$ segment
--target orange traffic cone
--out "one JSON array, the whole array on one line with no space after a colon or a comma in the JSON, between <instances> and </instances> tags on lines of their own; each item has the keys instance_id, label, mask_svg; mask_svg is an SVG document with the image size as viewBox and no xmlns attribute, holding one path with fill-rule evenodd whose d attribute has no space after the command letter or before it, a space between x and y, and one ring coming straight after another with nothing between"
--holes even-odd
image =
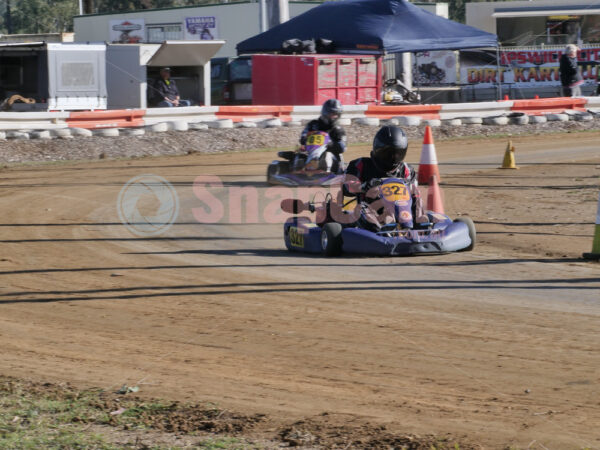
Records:
<instances>
[{"instance_id":1,"label":"orange traffic cone","mask_svg":"<svg viewBox=\"0 0 600 450\"><path fill-rule=\"evenodd\" d=\"M598 205L595 229L595 233L592 247L592 251L589 253L584 253L583 256L585 259L596 260L600 260L600 198L599 196Z\"/></svg>"},{"instance_id":2,"label":"orange traffic cone","mask_svg":"<svg viewBox=\"0 0 600 450\"><path fill-rule=\"evenodd\" d=\"M432 176L436 175L438 183L441 180L439 172L437 158L430 125L426 126L424 139L418 173L418 184L427 184Z\"/></svg>"},{"instance_id":3,"label":"orange traffic cone","mask_svg":"<svg viewBox=\"0 0 600 450\"><path fill-rule=\"evenodd\" d=\"M435 213L444 214L444 210L440 187L439 186L436 175L432 175L430 178L427 196L427 210Z\"/></svg>"}]
</instances>

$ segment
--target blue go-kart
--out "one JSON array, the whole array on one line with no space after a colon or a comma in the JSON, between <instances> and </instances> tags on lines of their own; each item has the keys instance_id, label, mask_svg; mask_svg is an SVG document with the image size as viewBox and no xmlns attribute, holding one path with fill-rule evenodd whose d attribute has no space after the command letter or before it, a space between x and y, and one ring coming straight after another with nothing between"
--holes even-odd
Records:
<instances>
[{"instance_id":1,"label":"blue go-kart","mask_svg":"<svg viewBox=\"0 0 600 450\"><path fill-rule=\"evenodd\" d=\"M327 186L340 184L343 180L343 163L336 158L335 170L331 171L326 169L326 152L332 140L327 132L312 132L307 137L307 142L296 151L281 151L277 154L284 160L275 160L270 163L267 169L267 183L274 185L278 184L289 186Z\"/></svg>"},{"instance_id":2,"label":"blue go-kart","mask_svg":"<svg viewBox=\"0 0 600 450\"><path fill-rule=\"evenodd\" d=\"M386 256L431 254L473 250L476 240L476 231L473 221L468 217L463 216L453 220L445 215L429 211L417 218L413 217L413 201L408 187L402 180L395 178L387 178L369 191L370 199L363 195L344 204L329 197L320 203L311 202L307 203L294 199L283 200L281 206L284 211L296 215L284 222L284 238L286 247L291 251L337 256L343 253ZM307 217L297 216L304 211L316 212L317 219L313 221Z\"/></svg>"}]
</instances>

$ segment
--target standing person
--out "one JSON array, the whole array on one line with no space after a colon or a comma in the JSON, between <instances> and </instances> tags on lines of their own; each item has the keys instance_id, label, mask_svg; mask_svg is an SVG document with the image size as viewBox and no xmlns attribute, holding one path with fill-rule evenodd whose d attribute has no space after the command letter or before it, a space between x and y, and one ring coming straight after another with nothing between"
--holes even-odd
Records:
<instances>
[{"instance_id":1,"label":"standing person","mask_svg":"<svg viewBox=\"0 0 600 450\"><path fill-rule=\"evenodd\" d=\"M190 106L192 101L180 99L179 91L174 80L171 80L171 68L165 67L160 70L160 77L155 84L156 94L158 98L158 107L167 107Z\"/></svg>"},{"instance_id":2,"label":"standing person","mask_svg":"<svg viewBox=\"0 0 600 450\"><path fill-rule=\"evenodd\" d=\"M338 123L343 111L342 105L340 101L336 99L329 99L322 104L320 117L309 122L301 133L300 144L305 145L308 134L312 132L327 132L331 138L331 142L325 155L326 170L336 172L343 167L342 153L346 150L346 132Z\"/></svg>"},{"instance_id":3,"label":"standing person","mask_svg":"<svg viewBox=\"0 0 600 450\"><path fill-rule=\"evenodd\" d=\"M581 96L581 85L584 83L583 78L579 71L577 63L577 51L579 50L577 46L573 44L566 45L565 53L561 56L559 69L562 88L563 96L568 97L576 97Z\"/></svg>"}]
</instances>

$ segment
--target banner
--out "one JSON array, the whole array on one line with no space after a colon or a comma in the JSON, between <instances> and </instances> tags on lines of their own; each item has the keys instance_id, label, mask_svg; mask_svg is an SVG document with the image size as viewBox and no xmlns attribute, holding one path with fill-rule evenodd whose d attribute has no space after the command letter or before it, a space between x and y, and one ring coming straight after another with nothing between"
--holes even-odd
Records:
<instances>
[{"instance_id":1,"label":"banner","mask_svg":"<svg viewBox=\"0 0 600 450\"><path fill-rule=\"evenodd\" d=\"M428 86L454 84L457 82L457 54L453 51L432 51L430 52L419 52L414 54L413 59L413 84L421 86Z\"/></svg>"},{"instance_id":2,"label":"banner","mask_svg":"<svg viewBox=\"0 0 600 450\"><path fill-rule=\"evenodd\" d=\"M185 40L211 40L218 39L217 20L216 16L205 16L201 17L185 17Z\"/></svg>"},{"instance_id":3,"label":"banner","mask_svg":"<svg viewBox=\"0 0 600 450\"><path fill-rule=\"evenodd\" d=\"M481 87L492 87L499 82L522 88L541 86L560 86L559 62L564 50L551 50L542 49L538 50L524 50L500 51L500 65L498 69L495 52L489 51L460 51L460 84L474 85ZM578 66L585 82L591 83L597 81L598 65L600 61L600 47L583 49L578 52Z\"/></svg>"},{"instance_id":4,"label":"banner","mask_svg":"<svg viewBox=\"0 0 600 450\"><path fill-rule=\"evenodd\" d=\"M144 19L128 19L126 20L110 20L109 25L109 40L113 43L139 43L145 41L145 26Z\"/></svg>"}]
</instances>

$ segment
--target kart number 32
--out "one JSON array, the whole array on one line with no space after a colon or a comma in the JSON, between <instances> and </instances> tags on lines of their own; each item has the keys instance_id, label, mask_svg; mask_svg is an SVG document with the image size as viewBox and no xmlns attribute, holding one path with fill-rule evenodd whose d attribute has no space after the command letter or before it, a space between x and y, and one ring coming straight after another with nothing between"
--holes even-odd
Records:
<instances>
[{"instance_id":1,"label":"kart number 32","mask_svg":"<svg viewBox=\"0 0 600 450\"><path fill-rule=\"evenodd\" d=\"M299 247L304 247L304 238L303 234L299 231L297 227L290 227L289 230L289 237L290 243L292 246Z\"/></svg>"},{"instance_id":2,"label":"kart number 32","mask_svg":"<svg viewBox=\"0 0 600 450\"><path fill-rule=\"evenodd\" d=\"M400 201L408 201L410 198L408 191L405 185L398 183L388 183L390 184L385 184L381 187L381 191L383 195L386 200L391 202Z\"/></svg>"}]
</instances>

